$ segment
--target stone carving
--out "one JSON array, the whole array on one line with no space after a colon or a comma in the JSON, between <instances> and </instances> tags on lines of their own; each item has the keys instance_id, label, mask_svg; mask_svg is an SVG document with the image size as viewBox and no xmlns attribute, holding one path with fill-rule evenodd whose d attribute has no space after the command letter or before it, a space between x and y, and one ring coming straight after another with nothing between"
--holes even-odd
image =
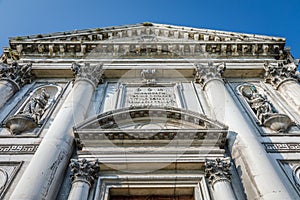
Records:
<instances>
[{"instance_id":1,"label":"stone carving","mask_svg":"<svg viewBox=\"0 0 300 200\"><path fill-rule=\"evenodd\" d=\"M0 79L4 79L12 81L16 86L18 89L24 85L30 83L31 83L33 77L31 73L32 65L32 64L19 65L17 62L13 62L10 66L8 65L5 67L0 68Z\"/></svg>"},{"instance_id":2,"label":"stone carving","mask_svg":"<svg viewBox=\"0 0 300 200\"><path fill-rule=\"evenodd\" d=\"M156 69L143 69L141 72L141 76L143 80L143 83L150 84L155 84L156 82L156 77L157 73Z\"/></svg>"},{"instance_id":3,"label":"stone carving","mask_svg":"<svg viewBox=\"0 0 300 200\"><path fill-rule=\"evenodd\" d=\"M196 83L200 83L202 85L203 89L207 83L211 80L217 79L218 80L222 80L222 75L226 69L226 67L225 63L223 63L216 65L215 66L213 62L208 62L208 66L205 66L201 64L197 64L195 65L196 67L195 81Z\"/></svg>"},{"instance_id":4,"label":"stone carving","mask_svg":"<svg viewBox=\"0 0 300 200\"><path fill-rule=\"evenodd\" d=\"M283 114L279 114L278 112L272 104L267 98L267 96L258 90L257 89L254 85L244 84L246 85L241 86L240 90L243 96L255 114L259 122L259 124L268 127L273 130L281 132L285 131L292 125L292 121L287 115Z\"/></svg>"},{"instance_id":5,"label":"stone carving","mask_svg":"<svg viewBox=\"0 0 300 200\"><path fill-rule=\"evenodd\" d=\"M5 123L6 127L14 134L19 134L25 131L30 130L37 127L40 123L41 125L41 120L45 112L48 108L48 100L51 96L47 93L45 88L42 88L40 92L38 93L34 93L32 98L28 101L23 109L16 114L8 118Z\"/></svg>"},{"instance_id":6,"label":"stone carving","mask_svg":"<svg viewBox=\"0 0 300 200\"><path fill-rule=\"evenodd\" d=\"M296 165L293 169L293 178L296 186L300 191L300 165Z\"/></svg>"},{"instance_id":7,"label":"stone carving","mask_svg":"<svg viewBox=\"0 0 300 200\"><path fill-rule=\"evenodd\" d=\"M75 159L71 159L70 167L71 169L71 179L73 182L78 181L86 181L90 184L92 184L96 177L99 170L99 164L98 160L92 162L85 159L79 160Z\"/></svg>"},{"instance_id":8,"label":"stone carving","mask_svg":"<svg viewBox=\"0 0 300 200\"><path fill-rule=\"evenodd\" d=\"M7 173L6 170L5 170L1 168L0 169L0 194L3 192L8 181L8 177L9 178Z\"/></svg>"},{"instance_id":9,"label":"stone carving","mask_svg":"<svg viewBox=\"0 0 300 200\"><path fill-rule=\"evenodd\" d=\"M284 64L283 62L279 62L276 64L272 64L268 62L267 61L264 65L265 72L264 76L265 78L265 82L272 84L275 88L276 90L280 85L280 84L288 80L295 80L299 81L300 80L300 76L298 70L297 72L297 67L294 63Z\"/></svg>"},{"instance_id":10,"label":"stone carving","mask_svg":"<svg viewBox=\"0 0 300 200\"><path fill-rule=\"evenodd\" d=\"M82 79L88 80L88 81L92 83L94 87L96 87L100 81L104 71L103 66L103 64L99 64L91 67L89 63L84 63L84 65L81 65L77 63L72 63L72 64L71 68L75 77L75 81Z\"/></svg>"},{"instance_id":11,"label":"stone carving","mask_svg":"<svg viewBox=\"0 0 300 200\"><path fill-rule=\"evenodd\" d=\"M44 87L38 97L33 97L26 105L24 110L21 113L29 116L33 118L36 123L39 123L41 118L45 111L47 107L48 100L50 96L46 91Z\"/></svg>"},{"instance_id":12,"label":"stone carving","mask_svg":"<svg viewBox=\"0 0 300 200\"><path fill-rule=\"evenodd\" d=\"M215 183L219 181L231 181L231 175L230 170L231 164L230 157L225 157L227 158L218 158L214 160L206 160L205 165L205 175L207 179L208 177L209 182L213 187Z\"/></svg>"}]
</instances>

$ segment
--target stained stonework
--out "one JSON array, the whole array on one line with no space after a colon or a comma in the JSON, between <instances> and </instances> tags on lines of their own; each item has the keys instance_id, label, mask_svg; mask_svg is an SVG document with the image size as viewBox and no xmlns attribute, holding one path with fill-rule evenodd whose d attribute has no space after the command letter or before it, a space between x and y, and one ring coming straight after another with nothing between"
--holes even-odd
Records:
<instances>
[{"instance_id":1,"label":"stained stonework","mask_svg":"<svg viewBox=\"0 0 300 200\"><path fill-rule=\"evenodd\" d=\"M110 199L180 199L211 200L228 199L232 200L261 199L299 199L299 166L298 159L300 139L300 87L298 81L297 62L285 47L285 38L211 30L146 22L138 24L9 38L9 47L4 49L0 66L0 161L0 199L13 199L103 200Z\"/></svg>"}]
</instances>

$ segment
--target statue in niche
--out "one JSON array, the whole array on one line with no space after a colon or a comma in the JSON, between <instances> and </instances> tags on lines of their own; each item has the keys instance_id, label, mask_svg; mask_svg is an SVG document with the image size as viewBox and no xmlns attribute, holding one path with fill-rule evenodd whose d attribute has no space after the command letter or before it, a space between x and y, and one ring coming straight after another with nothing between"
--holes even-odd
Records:
<instances>
[{"instance_id":1,"label":"statue in niche","mask_svg":"<svg viewBox=\"0 0 300 200\"><path fill-rule=\"evenodd\" d=\"M5 125L10 131L13 134L19 134L25 131L27 131L36 128L41 122L42 117L45 112L47 109L48 101L50 97L50 95L46 92L47 91L43 88L39 94L32 98L30 100L24 107L20 112L10 117L6 120Z\"/></svg>"},{"instance_id":2,"label":"statue in niche","mask_svg":"<svg viewBox=\"0 0 300 200\"><path fill-rule=\"evenodd\" d=\"M47 103L50 96L46 91L47 90L43 89L42 90L39 96L35 97L32 98L26 105L23 111L22 110L22 114L28 115L33 118L36 123L39 123L41 118L44 113L45 112Z\"/></svg>"},{"instance_id":3,"label":"statue in niche","mask_svg":"<svg viewBox=\"0 0 300 200\"><path fill-rule=\"evenodd\" d=\"M257 89L254 85L243 85L241 88L241 92L247 102L255 114L259 122L259 124L269 128L275 131L277 131L281 132L285 131L292 125L292 121L291 120L287 115L278 113L278 112L269 100L268 100L266 95L261 93Z\"/></svg>"}]
</instances>

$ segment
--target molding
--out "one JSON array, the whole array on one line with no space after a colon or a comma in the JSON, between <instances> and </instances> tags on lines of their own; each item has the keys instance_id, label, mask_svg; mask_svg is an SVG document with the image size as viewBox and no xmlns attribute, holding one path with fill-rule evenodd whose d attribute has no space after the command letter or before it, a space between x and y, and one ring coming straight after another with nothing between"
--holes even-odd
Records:
<instances>
[{"instance_id":1,"label":"molding","mask_svg":"<svg viewBox=\"0 0 300 200\"><path fill-rule=\"evenodd\" d=\"M54 33L10 38L10 47L4 50L5 57L10 59L11 55L30 56L38 57L41 56L54 57L69 56L84 57L90 54L97 53L98 56L103 54L106 55L116 56L125 55L129 56L138 55L163 55L168 54L172 55L189 56L195 55L200 56L206 53L209 53L221 56L279 56L284 49L285 43L285 38L264 36L256 35L212 30L177 26L164 25L151 23L151 26L142 24L83 30L77 30L69 32Z\"/></svg>"},{"instance_id":2,"label":"molding","mask_svg":"<svg viewBox=\"0 0 300 200\"><path fill-rule=\"evenodd\" d=\"M293 153L300 152L300 143L263 143L264 146L266 151L269 153Z\"/></svg>"},{"instance_id":3,"label":"molding","mask_svg":"<svg viewBox=\"0 0 300 200\"><path fill-rule=\"evenodd\" d=\"M39 145L40 144L0 144L0 155L3 154L34 154L36 151Z\"/></svg>"}]
</instances>

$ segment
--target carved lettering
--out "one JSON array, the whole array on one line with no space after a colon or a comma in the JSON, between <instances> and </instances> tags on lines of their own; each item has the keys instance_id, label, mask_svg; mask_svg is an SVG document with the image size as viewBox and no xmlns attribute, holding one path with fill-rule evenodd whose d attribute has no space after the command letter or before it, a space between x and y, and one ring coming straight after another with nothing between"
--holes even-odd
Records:
<instances>
[{"instance_id":1,"label":"carved lettering","mask_svg":"<svg viewBox=\"0 0 300 200\"><path fill-rule=\"evenodd\" d=\"M127 106L176 106L176 104L174 92L173 88L169 87L141 87L137 88L128 88L127 92L126 105Z\"/></svg>"}]
</instances>

